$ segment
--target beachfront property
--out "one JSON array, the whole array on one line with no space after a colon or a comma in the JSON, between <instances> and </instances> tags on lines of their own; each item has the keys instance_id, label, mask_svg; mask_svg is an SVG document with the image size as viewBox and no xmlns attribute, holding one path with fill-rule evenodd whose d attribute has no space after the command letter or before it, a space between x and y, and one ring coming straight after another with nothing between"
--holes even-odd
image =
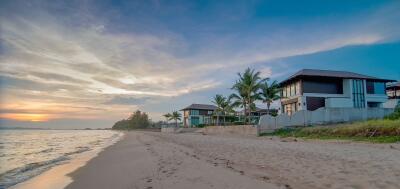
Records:
<instances>
[{"instance_id":1,"label":"beachfront property","mask_svg":"<svg viewBox=\"0 0 400 189\"><path fill-rule=\"evenodd\" d=\"M271 108L268 114L268 109L264 109L262 108L256 107L254 111L253 109L250 113L250 116L254 117L258 117L264 115L271 114L275 114L279 111L277 109ZM239 111L234 115L239 116L244 116L244 110L240 111Z\"/></svg>"},{"instance_id":2,"label":"beachfront property","mask_svg":"<svg viewBox=\"0 0 400 189\"><path fill-rule=\"evenodd\" d=\"M185 127L189 127L198 126L201 124L205 124L205 125L214 123L213 122L213 116L214 112L217 108L217 107L213 105L203 104L191 104L191 105L187 107L182 109L183 113L183 126Z\"/></svg>"},{"instance_id":3,"label":"beachfront property","mask_svg":"<svg viewBox=\"0 0 400 189\"><path fill-rule=\"evenodd\" d=\"M387 84L386 88L386 92L389 99L385 104L384 102L384 107L387 108L393 108L400 104L400 82L393 82L395 83L391 83Z\"/></svg>"},{"instance_id":4,"label":"beachfront property","mask_svg":"<svg viewBox=\"0 0 400 189\"><path fill-rule=\"evenodd\" d=\"M386 93L386 83L390 82L394 82L394 80L378 78L346 71L321 70L311 69L302 69L279 84L282 89L281 96L281 109L280 113L285 113L289 115L300 110L308 110L313 111L321 107L332 108L358 108L379 107L383 107L384 103L388 101L388 96Z\"/></svg>"},{"instance_id":5,"label":"beachfront property","mask_svg":"<svg viewBox=\"0 0 400 189\"><path fill-rule=\"evenodd\" d=\"M264 115L271 114L269 115L274 115L278 114L278 110L273 108L271 108L268 112L268 109L264 109L262 108L256 107L256 109L251 111L249 116L251 117L249 118L255 122L258 122L259 118ZM237 111L235 114L235 115L238 119L239 122L244 121L244 110L240 111Z\"/></svg>"}]
</instances>

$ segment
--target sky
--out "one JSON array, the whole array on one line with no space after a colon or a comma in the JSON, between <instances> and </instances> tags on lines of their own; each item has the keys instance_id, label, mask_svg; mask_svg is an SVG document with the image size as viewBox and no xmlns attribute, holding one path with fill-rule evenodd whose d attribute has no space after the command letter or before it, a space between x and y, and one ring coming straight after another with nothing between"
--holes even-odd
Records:
<instances>
[{"instance_id":1,"label":"sky","mask_svg":"<svg viewBox=\"0 0 400 189\"><path fill-rule=\"evenodd\" d=\"M67 128L100 128L111 127L114 122L127 117L129 113L138 109L147 112L154 121L163 120L162 115L185 107L193 103L210 103L215 94L229 95L234 91L230 89L238 74L248 67L260 71L263 76L279 82L302 68L344 70L389 79L400 80L400 1L341 1L233 1L189 1L185 0L113 1L97 0L39 1L1 0L0 8L0 126L11 127Z\"/></svg>"}]
</instances>

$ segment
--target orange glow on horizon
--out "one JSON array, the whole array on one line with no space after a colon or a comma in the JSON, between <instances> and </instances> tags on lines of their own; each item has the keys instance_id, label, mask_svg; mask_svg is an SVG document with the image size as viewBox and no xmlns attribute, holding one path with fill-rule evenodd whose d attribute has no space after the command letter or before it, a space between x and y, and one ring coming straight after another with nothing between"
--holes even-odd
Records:
<instances>
[{"instance_id":1,"label":"orange glow on horizon","mask_svg":"<svg viewBox=\"0 0 400 189\"><path fill-rule=\"evenodd\" d=\"M0 114L0 118L10 119L20 121L25 121L38 122L42 122L49 121L50 120L50 116L46 114L37 114L19 113L17 114Z\"/></svg>"}]
</instances>

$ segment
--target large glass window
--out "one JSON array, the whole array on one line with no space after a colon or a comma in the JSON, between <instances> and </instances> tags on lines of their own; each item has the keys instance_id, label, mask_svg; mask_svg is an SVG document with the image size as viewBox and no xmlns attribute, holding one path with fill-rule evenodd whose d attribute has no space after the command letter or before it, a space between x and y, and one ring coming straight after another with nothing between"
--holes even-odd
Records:
<instances>
[{"instance_id":1,"label":"large glass window","mask_svg":"<svg viewBox=\"0 0 400 189\"><path fill-rule=\"evenodd\" d=\"M286 88L286 94L288 98L290 95L290 85L288 85L284 88Z\"/></svg>"},{"instance_id":2,"label":"large glass window","mask_svg":"<svg viewBox=\"0 0 400 189\"><path fill-rule=\"evenodd\" d=\"M301 82L296 82L296 95L300 95Z\"/></svg>"},{"instance_id":3,"label":"large glass window","mask_svg":"<svg viewBox=\"0 0 400 189\"><path fill-rule=\"evenodd\" d=\"M191 110L190 115L199 115L199 110Z\"/></svg>"},{"instance_id":4,"label":"large glass window","mask_svg":"<svg viewBox=\"0 0 400 189\"><path fill-rule=\"evenodd\" d=\"M282 95L283 97L287 97L286 88L285 86L282 90Z\"/></svg>"},{"instance_id":5,"label":"large glass window","mask_svg":"<svg viewBox=\"0 0 400 189\"><path fill-rule=\"evenodd\" d=\"M200 121L199 117L191 117L191 125L197 125L195 126L199 125Z\"/></svg>"},{"instance_id":6,"label":"large glass window","mask_svg":"<svg viewBox=\"0 0 400 189\"><path fill-rule=\"evenodd\" d=\"M295 96L295 84L291 84L290 87L290 96Z\"/></svg>"},{"instance_id":7,"label":"large glass window","mask_svg":"<svg viewBox=\"0 0 400 189\"><path fill-rule=\"evenodd\" d=\"M319 78L315 78L313 79L303 80L303 93L313 93L332 94L343 94L343 83L342 79L329 79Z\"/></svg>"},{"instance_id":8,"label":"large glass window","mask_svg":"<svg viewBox=\"0 0 400 189\"><path fill-rule=\"evenodd\" d=\"M367 89L367 94L385 94L385 83L383 82L379 82L367 81L366 85Z\"/></svg>"},{"instance_id":9,"label":"large glass window","mask_svg":"<svg viewBox=\"0 0 400 189\"><path fill-rule=\"evenodd\" d=\"M363 80L353 79L352 85L353 91L352 90L353 98L353 104L355 108L364 108L365 106L365 99L364 84Z\"/></svg>"}]
</instances>

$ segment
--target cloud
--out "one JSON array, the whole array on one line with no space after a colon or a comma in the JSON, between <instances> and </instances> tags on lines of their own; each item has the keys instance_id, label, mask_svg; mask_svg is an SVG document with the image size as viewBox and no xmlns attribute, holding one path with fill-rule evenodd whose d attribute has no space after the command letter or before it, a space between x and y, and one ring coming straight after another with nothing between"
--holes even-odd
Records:
<instances>
[{"instance_id":1,"label":"cloud","mask_svg":"<svg viewBox=\"0 0 400 189\"><path fill-rule=\"evenodd\" d=\"M106 18L97 12L96 5L89 1L78 5L73 2L60 2L56 3L34 2L28 5L17 3L4 13L7 9L2 7L0 46L0 88L2 107L18 104L18 109L23 113L45 113L46 110L56 117L73 117L86 118L109 116L112 108L114 114L130 111L132 107L147 106L153 99L162 99L156 113L182 101L180 97L202 92L214 93L212 91L229 88L237 73L247 67L255 67L260 69L264 77L275 77L284 75L291 71L290 67L279 73L274 72L278 64L285 64L275 60L296 56L316 53L353 45L369 45L399 39L400 27L397 22L400 15L398 11L399 3L390 4L344 20L334 21L322 18L300 24L260 22L255 28L234 28L238 31L225 30L219 25L203 25L189 31L194 33L183 33L171 26L163 28L159 31L152 27L152 23L147 23L150 31L138 32L138 22L145 22L139 18L117 23L109 21L120 15L111 6ZM252 12L246 7L240 10L243 14L229 18L230 23L244 22L251 18ZM30 100L42 105L29 109L21 105ZM65 112L56 106L65 107L72 111ZM45 112L34 112L35 108L41 108ZM82 107L92 108L73 108L77 104ZM229 15L233 9L222 13ZM22 10L19 6L29 6ZM61 8L66 11L55 11ZM192 40L192 36L199 37Z\"/></svg>"},{"instance_id":2,"label":"cloud","mask_svg":"<svg viewBox=\"0 0 400 189\"><path fill-rule=\"evenodd\" d=\"M90 82L88 81L83 80L75 78L74 78L70 76L54 73L36 72L30 72L29 74L33 76L37 77L44 80L51 81L64 82L68 83L83 84L90 84Z\"/></svg>"},{"instance_id":3,"label":"cloud","mask_svg":"<svg viewBox=\"0 0 400 189\"><path fill-rule=\"evenodd\" d=\"M6 89L8 88L25 90L40 91L55 91L60 90L79 91L83 89L79 86L67 84L55 84L38 82L31 80L16 78L8 76L1 76L0 74L0 82L2 89Z\"/></svg>"},{"instance_id":4,"label":"cloud","mask_svg":"<svg viewBox=\"0 0 400 189\"><path fill-rule=\"evenodd\" d=\"M106 104L110 104L127 105L141 105L145 103L149 98L147 97L141 98L131 97L119 96L115 96L110 100L104 103Z\"/></svg>"}]
</instances>

